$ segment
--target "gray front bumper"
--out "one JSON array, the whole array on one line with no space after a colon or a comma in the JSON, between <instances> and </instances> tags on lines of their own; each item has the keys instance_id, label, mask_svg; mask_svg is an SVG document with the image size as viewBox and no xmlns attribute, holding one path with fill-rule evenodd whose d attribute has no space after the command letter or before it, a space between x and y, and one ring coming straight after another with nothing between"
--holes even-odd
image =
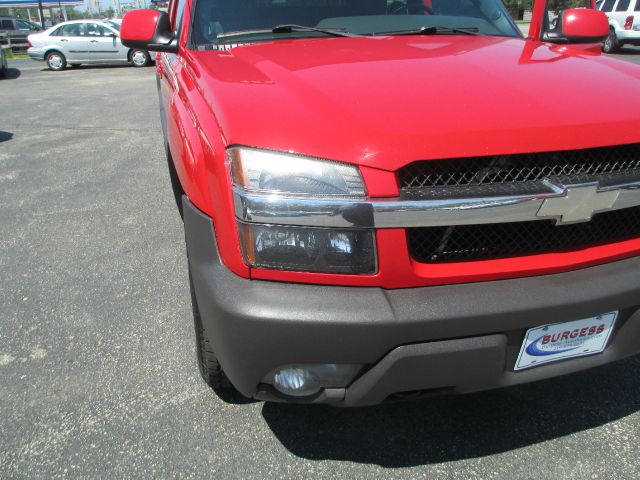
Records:
<instances>
[{"instance_id":1,"label":"gray front bumper","mask_svg":"<svg viewBox=\"0 0 640 480\"><path fill-rule=\"evenodd\" d=\"M278 401L295 401L281 396L260 381L272 368L293 363L343 363L368 365L368 370L345 389L329 389L311 398L294 400L309 403L329 403L346 406L376 404L400 392L461 393L512 385L566 374L608 363L640 352L640 257L562 274L469 284L392 290L367 287L324 286L249 280L238 277L224 266L218 254L212 221L183 197L187 249L198 303L207 335L227 375L236 388L246 396ZM606 351L599 355L565 361L518 372L512 370L526 329L536 326L584 318L619 309L620 315Z\"/></svg>"}]
</instances>

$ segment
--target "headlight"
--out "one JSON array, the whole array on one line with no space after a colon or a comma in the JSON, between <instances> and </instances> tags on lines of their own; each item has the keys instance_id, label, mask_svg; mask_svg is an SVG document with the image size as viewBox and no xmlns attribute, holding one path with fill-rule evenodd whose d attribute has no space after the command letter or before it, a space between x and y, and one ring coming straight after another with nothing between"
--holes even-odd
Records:
<instances>
[{"instance_id":1,"label":"headlight","mask_svg":"<svg viewBox=\"0 0 640 480\"><path fill-rule=\"evenodd\" d=\"M357 167L342 163L308 158L289 154L239 147L228 149L231 173L234 185L252 192L277 193L294 195L355 197L364 197L366 193L363 181Z\"/></svg>"},{"instance_id":2,"label":"headlight","mask_svg":"<svg viewBox=\"0 0 640 480\"><path fill-rule=\"evenodd\" d=\"M246 263L251 266L272 269L345 274L372 274L376 272L376 259L374 235L371 230L311 228L305 227L273 226L238 222L238 226L243 254Z\"/></svg>"},{"instance_id":3,"label":"headlight","mask_svg":"<svg viewBox=\"0 0 640 480\"><path fill-rule=\"evenodd\" d=\"M240 244L245 262L249 266L269 269L344 274L374 274L377 270L374 231L354 228L324 228L308 227L308 214L291 206L291 199L301 198L308 202L344 202L348 204L367 195L358 167L349 164L241 147L235 147L228 150L230 170L233 183ZM247 204L248 197L268 200L262 213L262 223L254 223ZM278 219L289 221L289 225L278 225ZM294 223L300 217L301 225ZM348 208L343 214L347 216Z\"/></svg>"}]
</instances>

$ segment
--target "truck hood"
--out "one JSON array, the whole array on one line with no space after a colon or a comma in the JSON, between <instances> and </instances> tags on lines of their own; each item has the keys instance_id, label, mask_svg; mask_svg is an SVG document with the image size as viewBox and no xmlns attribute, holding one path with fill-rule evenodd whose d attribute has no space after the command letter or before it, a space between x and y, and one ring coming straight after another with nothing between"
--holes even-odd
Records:
<instances>
[{"instance_id":1,"label":"truck hood","mask_svg":"<svg viewBox=\"0 0 640 480\"><path fill-rule=\"evenodd\" d=\"M244 145L295 152L389 170L394 170L414 160L586 148L602 145L640 142L639 66L582 51L514 38L481 37L443 35L289 40L234 47L226 51L194 51L195 62L188 62L199 89L216 116L228 145Z\"/></svg>"}]
</instances>

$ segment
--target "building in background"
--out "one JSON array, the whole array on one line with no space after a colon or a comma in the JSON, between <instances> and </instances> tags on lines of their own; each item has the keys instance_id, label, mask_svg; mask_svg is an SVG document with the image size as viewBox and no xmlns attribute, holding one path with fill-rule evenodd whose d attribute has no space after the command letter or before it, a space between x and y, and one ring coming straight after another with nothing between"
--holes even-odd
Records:
<instances>
[{"instance_id":1,"label":"building in background","mask_svg":"<svg viewBox=\"0 0 640 480\"><path fill-rule=\"evenodd\" d=\"M66 7L84 6L84 0L0 0L0 14L15 15L15 9L26 10L28 19L33 22L43 26L48 27L56 23L67 20L67 14Z\"/></svg>"}]
</instances>

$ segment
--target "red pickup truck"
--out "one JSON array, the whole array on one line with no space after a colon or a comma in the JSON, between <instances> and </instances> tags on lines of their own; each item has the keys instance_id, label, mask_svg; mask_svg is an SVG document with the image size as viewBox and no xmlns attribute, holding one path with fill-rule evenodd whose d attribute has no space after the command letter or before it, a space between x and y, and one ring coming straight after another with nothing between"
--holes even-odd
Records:
<instances>
[{"instance_id":1,"label":"red pickup truck","mask_svg":"<svg viewBox=\"0 0 640 480\"><path fill-rule=\"evenodd\" d=\"M464 393L549 378L605 364L640 352L640 67L601 56L599 44L610 31L605 14L592 9L565 9L551 27L546 0L537 0L528 38L524 38L499 0L173 0L167 13L143 9L126 14L122 27L123 44L158 52L157 76L163 132L173 190L184 223L200 370L206 382L221 394L232 392L262 400L352 406L445 393Z\"/></svg>"}]
</instances>

